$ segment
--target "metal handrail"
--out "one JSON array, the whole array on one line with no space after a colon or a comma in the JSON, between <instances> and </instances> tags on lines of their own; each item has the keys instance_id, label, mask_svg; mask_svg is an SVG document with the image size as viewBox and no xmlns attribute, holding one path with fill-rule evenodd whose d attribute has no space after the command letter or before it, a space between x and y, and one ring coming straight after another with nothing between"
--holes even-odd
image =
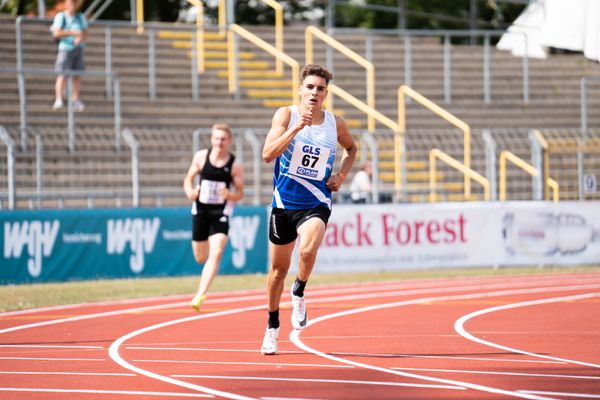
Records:
<instances>
[{"instance_id":1,"label":"metal handrail","mask_svg":"<svg viewBox=\"0 0 600 400\"><path fill-rule=\"evenodd\" d=\"M593 81L600 82L600 77L583 77L580 81L580 117L581 135L581 139L584 145L588 137L588 129L587 112L588 108L587 101L587 87L589 82ZM580 178L578 184L580 201L585 199L583 179L584 169L584 155L582 151L578 149L577 158L578 175Z\"/></svg>"},{"instance_id":2,"label":"metal handrail","mask_svg":"<svg viewBox=\"0 0 600 400\"><path fill-rule=\"evenodd\" d=\"M272 0L260 0L264 3L273 9L275 13L275 48L276 48L283 53L284 51L283 24L283 6L276 1ZM276 61L276 74L283 74L283 64L282 60L278 58Z\"/></svg>"},{"instance_id":3,"label":"metal handrail","mask_svg":"<svg viewBox=\"0 0 600 400\"><path fill-rule=\"evenodd\" d=\"M239 98L240 94L239 81L239 63L237 47L237 35L242 37L286 64L291 67L292 81L291 86L293 99L293 103L299 103L299 95L298 91L300 75L300 67L298 62L289 56L240 26L236 24L230 24L228 34L228 74L229 92Z\"/></svg>"},{"instance_id":4,"label":"metal handrail","mask_svg":"<svg viewBox=\"0 0 600 400\"><path fill-rule=\"evenodd\" d=\"M112 37L111 29L116 27L135 28L137 23L121 21L95 21L88 24L91 26L101 26L105 27L105 36L104 40L105 52L105 68L107 92L110 98L110 75L112 72ZM41 19L24 16L20 16L16 19L15 28L17 69L23 69L23 50L21 26L24 23L35 23L47 25L52 24L52 19ZM150 34L149 36L148 51L148 88L149 98L156 95L156 88L155 77L156 73L154 44ZM153 31L166 29L187 32L192 32L192 41L194 41L193 33L196 30L191 26L170 24L164 23L150 22L143 24L144 29ZM197 57L192 57L190 61L192 72L191 87L192 97L195 101L199 98L198 93L198 88ZM195 45L192 52L196 51ZM25 90L20 87L19 90ZM19 85L23 84L19 81Z\"/></svg>"},{"instance_id":5,"label":"metal handrail","mask_svg":"<svg viewBox=\"0 0 600 400\"><path fill-rule=\"evenodd\" d=\"M136 0L136 19L137 33L140 34L144 32L144 11L143 0Z\"/></svg>"},{"instance_id":6,"label":"metal handrail","mask_svg":"<svg viewBox=\"0 0 600 400\"><path fill-rule=\"evenodd\" d=\"M197 73L205 73L205 53L204 30L204 5L202 1L196 0L186 0L191 4L196 7L197 7L198 11L195 24L196 28L196 52L195 56L197 64Z\"/></svg>"},{"instance_id":7,"label":"metal handrail","mask_svg":"<svg viewBox=\"0 0 600 400\"><path fill-rule=\"evenodd\" d=\"M496 152L497 144L490 131L488 130L482 130L482 137L485 143L486 167L486 176L490 184L491 200L497 200L497 177L496 170L497 172L496 161Z\"/></svg>"},{"instance_id":8,"label":"metal handrail","mask_svg":"<svg viewBox=\"0 0 600 400\"><path fill-rule=\"evenodd\" d=\"M540 175L538 170L510 151L505 150L500 153L499 162L499 201L506 201L506 163L509 161L533 177L539 177ZM549 178L545 181L547 185L553 189L553 201L555 202L559 201L558 184L555 180Z\"/></svg>"},{"instance_id":9,"label":"metal handrail","mask_svg":"<svg viewBox=\"0 0 600 400\"><path fill-rule=\"evenodd\" d=\"M307 64L313 64L314 56L313 36L318 38L356 63L365 68L367 75L366 84L367 100L367 104L370 108L375 109L375 69L373 64L327 34L321 31L317 28L313 26L308 26L305 30L305 56ZM375 121L372 115L368 115L368 128L371 133L375 130ZM329 111L333 111L333 98L328 96L326 107Z\"/></svg>"},{"instance_id":10,"label":"metal handrail","mask_svg":"<svg viewBox=\"0 0 600 400\"><path fill-rule=\"evenodd\" d=\"M261 167L262 163L261 152L261 144L256 135L253 129L246 129L244 132L244 139L248 142L252 149L253 155L253 181L254 185L253 202L254 205L259 205L261 201L260 200L260 187Z\"/></svg>"},{"instance_id":11,"label":"metal handrail","mask_svg":"<svg viewBox=\"0 0 600 400\"><path fill-rule=\"evenodd\" d=\"M372 185L372 203L376 204L379 203L379 166L378 147L376 142L371 133L365 130L361 136L361 140L366 143L371 153L372 162L371 160L372 175L371 179Z\"/></svg>"},{"instance_id":12,"label":"metal handrail","mask_svg":"<svg viewBox=\"0 0 600 400\"><path fill-rule=\"evenodd\" d=\"M125 141L129 146L131 150L132 156L131 164L132 170L132 207L139 207L140 203L140 194L139 163L139 143L133 134L130 129L126 128L122 132L122 136Z\"/></svg>"},{"instance_id":13,"label":"metal handrail","mask_svg":"<svg viewBox=\"0 0 600 400\"><path fill-rule=\"evenodd\" d=\"M131 190L105 190L94 191L86 188L86 190L72 191L65 192L64 190L46 190L41 194L24 190L18 191L15 196L15 200L24 200L29 202L29 209L40 208L41 201L57 200L57 208L63 209L65 200L77 200L86 199L88 208L94 208L94 200L101 199L115 199L115 207L123 207L122 198L131 198L132 194ZM182 198L181 190L173 189L166 189L164 190L156 189L150 190L140 190L140 198L149 199L154 198L156 203L160 208L163 198ZM0 209L2 209L2 205L7 197L4 193L0 193Z\"/></svg>"},{"instance_id":14,"label":"metal handrail","mask_svg":"<svg viewBox=\"0 0 600 400\"><path fill-rule=\"evenodd\" d=\"M447 103L451 102L451 75L450 61L451 57L450 50L450 38L457 37L484 37L484 43L483 49L484 55L483 73L484 79L483 85L484 91L484 101L488 104L491 100L491 84L490 43L489 38L492 36L498 36L506 34L515 34L523 36L525 50L528 45L526 32L512 32L505 30L418 30L396 29L375 29L353 28L330 28L326 31L332 36L337 33L348 33L355 34L357 33L367 35L366 42L367 54L371 54L370 44L372 41L371 36L376 35L397 36L403 38L405 44L404 59L405 68L404 71L404 82L410 86L412 81L412 64L411 37L444 37L444 98ZM525 103L528 103L530 99L529 88L529 57L526 49L522 63L523 87L523 93L522 98ZM366 58L371 61L369 57Z\"/></svg>"},{"instance_id":15,"label":"metal handrail","mask_svg":"<svg viewBox=\"0 0 600 400\"><path fill-rule=\"evenodd\" d=\"M21 146L24 152L27 147L27 111L26 82L25 75L44 76L53 76L64 75L68 76L67 89L67 95L69 100L71 98L72 88L72 76L95 77L109 76L113 83L114 122L115 134L117 138L121 128L120 80L116 72L90 71L80 71L70 70L59 72L53 70L37 69L30 69L0 68L0 73L18 74L19 86L20 123L21 139ZM75 114L72 102L68 100L68 119L69 149L71 152L75 152Z\"/></svg>"},{"instance_id":16,"label":"metal handrail","mask_svg":"<svg viewBox=\"0 0 600 400\"><path fill-rule=\"evenodd\" d=\"M372 118L387 127L394 132L394 146L398 156L395 160L395 166L394 171L397 184L395 188L397 193L403 197L405 195L404 190L406 187L406 164L404 146L404 133L401 129L400 125L380 112L371 107L336 85L331 82L328 87L329 95L335 94Z\"/></svg>"},{"instance_id":17,"label":"metal handrail","mask_svg":"<svg viewBox=\"0 0 600 400\"><path fill-rule=\"evenodd\" d=\"M467 168L471 168L471 149L470 126L463 121L406 85L401 85L398 89L398 124L400 127L400 131L404 135L406 128L406 115L405 96L408 96L432 112L456 127L462 131L464 139L463 150L463 163ZM468 174L464 174L464 188L465 198L469 198L471 193L470 179ZM399 182L395 183L398 187Z\"/></svg>"},{"instance_id":18,"label":"metal handrail","mask_svg":"<svg viewBox=\"0 0 600 400\"><path fill-rule=\"evenodd\" d=\"M482 185L484 190L484 200L489 201L490 199L490 185L488 179L442 151L438 149L432 149L429 154L430 170L429 174L430 188L430 202L434 202L437 201L437 177L436 158L444 162L450 166L456 169L464 175L476 181ZM470 200L470 191L468 197L465 190L465 199Z\"/></svg>"},{"instance_id":19,"label":"metal handrail","mask_svg":"<svg viewBox=\"0 0 600 400\"><path fill-rule=\"evenodd\" d=\"M529 134L532 145L532 160L538 170L542 170L542 176L538 183L538 191L540 186L542 186L543 198L547 200L550 196L549 192L550 188L548 184L550 168L549 149L549 144L542 134L537 130L532 130Z\"/></svg>"},{"instance_id":20,"label":"metal handrail","mask_svg":"<svg viewBox=\"0 0 600 400\"><path fill-rule=\"evenodd\" d=\"M16 193L15 176L15 159L14 142L4 127L0 125L0 140L6 145L7 149L7 178L9 210L13 210L15 207L15 197Z\"/></svg>"}]
</instances>

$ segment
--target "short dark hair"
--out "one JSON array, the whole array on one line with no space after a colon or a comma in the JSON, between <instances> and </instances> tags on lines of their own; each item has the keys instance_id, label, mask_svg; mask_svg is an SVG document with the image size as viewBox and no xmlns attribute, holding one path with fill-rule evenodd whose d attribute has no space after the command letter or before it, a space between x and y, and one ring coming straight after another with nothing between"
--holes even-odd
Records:
<instances>
[{"instance_id":1,"label":"short dark hair","mask_svg":"<svg viewBox=\"0 0 600 400\"><path fill-rule=\"evenodd\" d=\"M306 77L311 76L317 76L325 79L327 84L329 84L329 81L333 79L333 74L328 70L324 67L314 64L307 64L302 68L301 75L301 81L303 81Z\"/></svg>"}]
</instances>

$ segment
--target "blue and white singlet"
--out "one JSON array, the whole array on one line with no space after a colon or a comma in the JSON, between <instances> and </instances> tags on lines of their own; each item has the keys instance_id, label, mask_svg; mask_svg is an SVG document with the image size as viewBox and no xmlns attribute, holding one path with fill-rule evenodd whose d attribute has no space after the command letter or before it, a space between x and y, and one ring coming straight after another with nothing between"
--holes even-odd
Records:
<instances>
[{"instance_id":1,"label":"blue and white singlet","mask_svg":"<svg viewBox=\"0 0 600 400\"><path fill-rule=\"evenodd\" d=\"M337 130L335 116L324 110L324 120L321 125L305 126L294 138L287 148L276 160L274 168L274 189L272 207L293 210L314 208L322 204L331 210L331 191L326 187L326 183L332 172L337 145ZM291 113L288 129L294 125L300 118L297 105L289 106Z\"/></svg>"}]
</instances>

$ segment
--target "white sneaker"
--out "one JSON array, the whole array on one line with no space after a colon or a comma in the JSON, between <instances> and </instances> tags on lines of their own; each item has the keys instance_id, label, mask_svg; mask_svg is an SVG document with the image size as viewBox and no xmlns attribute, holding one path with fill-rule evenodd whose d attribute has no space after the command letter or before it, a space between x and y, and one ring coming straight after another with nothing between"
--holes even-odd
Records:
<instances>
[{"instance_id":1,"label":"white sneaker","mask_svg":"<svg viewBox=\"0 0 600 400\"><path fill-rule=\"evenodd\" d=\"M261 349L261 353L264 355L272 355L277 353L278 349L278 345L277 341L279 333L280 328L267 328L266 330Z\"/></svg>"},{"instance_id":2,"label":"white sneaker","mask_svg":"<svg viewBox=\"0 0 600 400\"><path fill-rule=\"evenodd\" d=\"M295 296L291 290L292 308L291 322L294 329L300 330L305 328L307 323L307 314L304 297Z\"/></svg>"},{"instance_id":3,"label":"white sneaker","mask_svg":"<svg viewBox=\"0 0 600 400\"><path fill-rule=\"evenodd\" d=\"M52 107L54 111L61 109L64 105L63 100L61 99L56 99Z\"/></svg>"},{"instance_id":4,"label":"white sneaker","mask_svg":"<svg viewBox=\"0 0 600 400\"><path fill-rule=\"evenodd\" d=\"M79 112L83 112L85 110L85 106L83 102L80 100L75 100L73 104L75 111Z\"/></svg>"}]
</instances>

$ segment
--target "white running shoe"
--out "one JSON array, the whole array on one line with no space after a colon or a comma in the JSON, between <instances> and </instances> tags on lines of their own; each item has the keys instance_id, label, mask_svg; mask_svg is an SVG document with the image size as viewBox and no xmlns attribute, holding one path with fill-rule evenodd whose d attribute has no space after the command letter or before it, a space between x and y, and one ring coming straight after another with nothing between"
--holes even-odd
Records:
<instances>
[{"instance_id":1,"label":"white running shoe","mask_svg":"<svg viewBox=\"0 0 600 400\"><path fill-rule=\"evenodd\" d=\"M63 100L61 99L56 99L52 107L54 111L61 109L64 105Z\"/></svg>"},{"instance_id":2,"label":"white running shoe","mask_svg":"<svg viewBox=\"0 0 600 400\"><path fill-rule=\"evenodd\" d=\"M277 353L278 349L278 344L277 342L280 328L269 328L267 327L263 341L261 349L261 353L264 355L272 355Z\"/></svg>"},{"instance_id":3,"label":"white running shoe","mask_svg":"<svg viewBox=\"0 0 600 400\"><path fill-rule=\"evenodd\" d=\"M307 323L307 314L304 297L295 296L291 290L292 310L291 321L293 328L297 330L301 330L305 328Z\"/></svg>"}]
</instances>

